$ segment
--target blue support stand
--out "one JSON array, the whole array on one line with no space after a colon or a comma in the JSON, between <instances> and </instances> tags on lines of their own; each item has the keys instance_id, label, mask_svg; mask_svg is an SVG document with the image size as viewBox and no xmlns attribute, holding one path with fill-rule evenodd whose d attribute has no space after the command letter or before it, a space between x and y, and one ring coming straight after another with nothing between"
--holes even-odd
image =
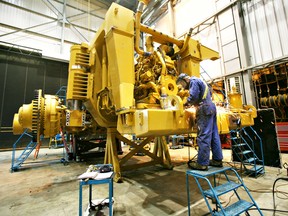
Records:
<instances>
[{"instance_id":1,"label":"blue support stand","mask_svg":"<svg viewBox=\"0 0 288 216\"><path fill-rule=\"evenodd\" d=\"M113 216L113 174L110 178L98 180L91 179L86 181L82 180L80 180L79 185L79 216L82 216L82 188L84 185L88 185L89 187L89 209L92 205L92 186L94 185L105 184L109 184L109 216Z\"/></svg>"},{"instance_id":2,"label":"blue support stand","mask_svg":"<svg viewBox=\"0 0 288 216\"><path fill-rule=\"evenodd\" d=\"M172 138L172 146L170 146L170 149L180 149L184 148L184 136L180 135L173 135ZM182 142L181 144L179 143Z\"/></svg>"}]
</instances>

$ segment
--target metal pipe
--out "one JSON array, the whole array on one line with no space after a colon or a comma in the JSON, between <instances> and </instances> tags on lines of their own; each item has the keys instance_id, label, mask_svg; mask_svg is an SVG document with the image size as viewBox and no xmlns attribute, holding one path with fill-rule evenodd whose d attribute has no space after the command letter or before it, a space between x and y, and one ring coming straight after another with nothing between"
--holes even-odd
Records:
<instances>
[{"instance_id":1,"label":"metal pipe","mask_svg":"<svg viewBox=\"0 0 288 216\"><path fill-rule=\"evenodd\" d=\"M135 51L140 55L149 56L153 53L149 52L145 52L144 50L140 49L139 45L140 41L140 32L141 20L141 16L143 12L144 6L145 5L144 2L140 1L138 5L137 10L135 17Z\"/></svg>"},{"instance_id":2,"label":"metal pipe","mask_svg":"<svg viewBox=\"0 0 288 216\"><path fill-rule=\"evenodd\" d=\"M66 0L64 0L63 5L62 21L61 37L61 40L60 53L63 54L64 38L65 33L64 28L65 30L66 15Z\"/></svg>"},{"instance_id":3,"label":"metal pipe","mask_svg":"<svg viewBox=\"0 0 288 216\"><path fill-rule=\"evenodd\" d=\"M276 69L275 65L273 65L273 74L274 74L277 85L277 94L281 93L278 91L280 91L280 87L279 83Z\"/></svg>"},{"instance_id":4,"label":"metal pipe","mask_svg":"<svg viewBox=\"0 0 288 216\"><path fill-rule=\"evenodd\" d=\"M153 52L154 51L153 40L152 36L150 35L145 37L146 41L145 39L146 43L145 41L146 50L150 51L148 52Z\"/></svg>"},{"instance_id":5,"label":"metal pipe","mask_svg":"<svg viewBox=\"0 0 288 216\"><path fill-rule=\"evenodd\" d=\"M266 86L268 95L269 98L270 96L270 89L268 83L266 74L264 74L265 79L266 83L265 82Z\"/></svg>"},{"instance_id":6,"label":"metal pipe","mask_svg":"<svg viewBox=\"0 0 288 216\"><path fill-rule=\"evenodd\" d=\"M184 40L179 40L175 38L162 33L163 32L156 31L156 30L149 27L145 25L141 24L140 27L140 31L145 33L150 34L153 36L153 41L163 44L164 43L170 42L178 46L178 47L182 47L184 42L182 41Z\"/></svg>"},{"instance_id":7,"label":"metal pipe","mask_svg":"<svg viewBox=\"0 0 288 216\"><path fill-rule=\"evenodd\" d=\"M180 50L179 53L180 55L184 50L185 52L186 47L187 49L188 43L189 41L193 30L194 29L190 28L188 33L185 39L184 44Z\"/></svg>"}]
</instances>

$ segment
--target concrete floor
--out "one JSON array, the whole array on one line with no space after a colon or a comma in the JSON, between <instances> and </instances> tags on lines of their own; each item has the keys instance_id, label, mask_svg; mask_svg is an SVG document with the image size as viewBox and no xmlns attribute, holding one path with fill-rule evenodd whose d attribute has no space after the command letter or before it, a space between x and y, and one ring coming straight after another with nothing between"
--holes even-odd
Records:
<instances>
[{"instance_id":1,"label":"concrete floor","mask_svg":"<svg viewBox=\"0 0 288 216\"><path fill-rule=\"evenodd\" d=\"M65 166L59 161L63 156L63 149L40 149L38 160L33 160L32 154L19 172L10 173L11 161L11 151L0 152L0 160L1 164L0 169L0 216L23 215L42 215L65 216L78 215L79 194L79 187L77 176L86 171L87 167L91 164L103 163L103 157L94 158L81 162L71 162ZM114 215L122 216L131 215L139 216L166 215L181 216L188 215L185 173L187 169L188 149L190 149L190 157L196 156L196 149L186 147L182 149L170 150L171 155L174 166L174 170L167 170L160 166L153 166L130 171L122 172L124 183L114 183ZM273 209L272 190L273 184L276 179L280 177L287 177L286 169L266 167L266 174L257 178L243 176L243 179L260 208ZM200 194L197 186L194 180L190 177L191 209L191 215L208 215L208 209L204 200ZM287 181L277 181L277 190L285 193L275 195L275 201L278 209L288 211L287 198L288 189L287 185ZM94 198L106 198L108 195L108 185L94 185L93 190ZM237 197L230 194L220 196L224 206ZM83 206L87 207L88 201L88 187L84 187L83 195ZM224 154L224 161L231 162L231 150L223 150ZM282 162L288 162L288 154L282 154ZM273 215L273 211L268 211L264 210L263 215ZM250 215L260 215L257 211L251 210ZM287 215L287 213L279 212L274 215ZM244 190L238 189L239 193L244 195ZM141 161L141 155L137 157ZM230 166L228 163L224 166Z\"/></svg>"}]
</instances>

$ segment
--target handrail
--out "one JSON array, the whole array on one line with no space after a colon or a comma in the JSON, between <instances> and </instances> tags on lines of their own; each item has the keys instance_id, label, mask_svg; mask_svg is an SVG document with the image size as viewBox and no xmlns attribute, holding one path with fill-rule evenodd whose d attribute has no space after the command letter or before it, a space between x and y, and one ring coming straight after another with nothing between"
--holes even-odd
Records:
<instances>
[{"instance_id":1,"label":"handrail","mask_svg":"<svg viewBox=\"0 0 288 216\"><path fill-rule=\"evenodd\" d=\"M263 168L264 166L264 157L263 146L262 139L261 138L252 126L249 126L249 127L255 135L256 135L260 142L261 156L262 158L261 159L263 163Z\"/></svg>"},{"instance_id":2,"label":"handrail","mask_svg":"<svg viewBox=\"0 0 288 216\"><path fill-rule=\"evenodd\" d=\"M260 164L264 167L262 167L264 173L265 173L264 160L263 153L262 140L255 130L250 126L248 127L239 128L235 130L231 130L230 133L233 132L237 132L238 134L238 138L241 138L242 142L245 143L246 149L244 150L248 150L252 152L253 152L253 156L255 160L252 162L248 164L252 165L253 163L255 170L253 171L257 172L256 164ZM261 158L256 155L255 151L255 140L257 140L258 138L259 140L260 147L261 153ZM252 135L248 133L247 130L249 127L253 133ZM237 153L236 155L240 161L243 161L238 155ZM253 136L254 133L255 137L255 139L254 141ZM244 161L246 159L248 159L245 155ZM232 142L237 142L234 140L232 140ZM261 163L256 163L259 162Z\"/></svg>"},{"instance_id":3,"label":"handrail","mask_svg":"<svg viewBox=\"0 0 288 216\"><path fill-rule=\"evenodd\" d=\"M24 130L24 131L14 143L13 145L12 156L11 171L13 171L14 164L15 160L15 152L17 145L17 143L21 140L24 135L26 135L32 138L34 137L30 134L26 132L28 131L28 128Z\"/></svg>"}]
</instances>

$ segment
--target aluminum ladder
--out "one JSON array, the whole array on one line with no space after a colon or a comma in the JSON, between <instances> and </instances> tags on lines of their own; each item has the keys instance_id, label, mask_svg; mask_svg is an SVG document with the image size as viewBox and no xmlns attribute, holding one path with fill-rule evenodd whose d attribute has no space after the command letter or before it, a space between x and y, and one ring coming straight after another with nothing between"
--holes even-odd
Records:
<instances>
[{"instance_id":1,"label":"aluminum ladder","mask_svg":"<svg viewBox=\"0 0 288 216\"><path fill-rule=\"evenodd\" d=\"M242 213L246 212L247 215L249 215L248 211L253 207L257 209L260 215L263 216L263 214L248 190L243 181L236 171L230 167L212 167L210 165L208 171L192 170L186 170L186 181L188 204L188 215L190 216L191 213L190 208L190 197L189 180L189 176L193 176L211 214L216 216L220 215L229 216L236 216ZM238 200L225 207L221 203L219 197L222 195L233 191L238 199ZM241 199L239 194L237 191L238 188L243 188L246 193L250 199L247 200ZM216 185L216 175L224 175L225 177L223 184ZM216 207L215 209L212 209L208 199L214 200ZM234 179L236 176L236 181L233 181L229 178L228 173L233 175ZM214 181L213 186L210 182L209 177L213 177ZM203 190L203 186L206 188L208 184L208 189L204 189Z\"/></svg>"}]
</instances>

